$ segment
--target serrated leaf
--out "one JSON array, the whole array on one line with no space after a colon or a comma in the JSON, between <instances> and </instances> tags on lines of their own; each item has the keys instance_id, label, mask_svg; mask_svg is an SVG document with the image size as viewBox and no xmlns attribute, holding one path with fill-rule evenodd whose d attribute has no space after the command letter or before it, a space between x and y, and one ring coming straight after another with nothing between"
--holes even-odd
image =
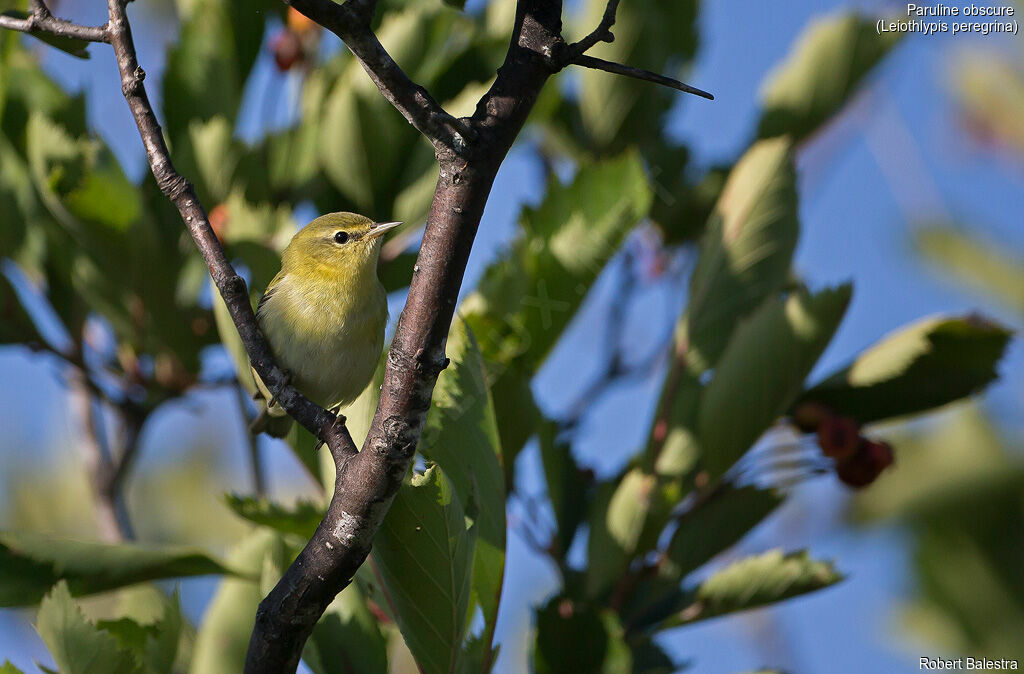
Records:
<instances>
[{"instance_id":1,"label":"serrated leaf","mask_svg":"<svg viewBox=\"0 0 1024 674\"><path fill-rule=\"evenodd\" d=\"M42 601L38 614L36 627L41 637L46 644L61 674L108 674L115 672L128 674L141 673L141 668L130 652L119 649L116 639L87 620L73 600L65 582L60 580Z\"/></svg>"},{"instance_id":2,"label":"serrated leaf","mask_svg":"<svg viewBox=\"0 0 1024 674\"><path fill-rule=\"evenodd\" d=\"M838 13L815 21L807 28L787 58L773 71L763 89L762 98L763 111L757 134L763 138L787 134L796 141L807 137L839 111L871 71L901 39L902 33L895 32L877 33L874 19L848 13Z\"/></svg>"},{"instance_id":3,"label":"serrated leaf","mask_svg":"<svg viewBox=\"0 0 1024 674\"><path fill-rule=\"evenodd\" d=\"M485 619L484 646L489 653L497 619L504 573L506 534L504 474L501 462L501 451L493 406L485 377L483 362L474 336L463 320L457 317L452 324L446 346L446 354L451 362L438 378L419 447L426 458L436 463L450 480L466 513L475 518L476 540L473 562L473 591ZM471 513L474 506L479 513Z\"/></svg>"},{"instance_id":4,"label":"serrated leaf","mask_svg":"<svg viewBox=\"0 0 1024 674\"><path fill-rule=\"evenodd\" d=\"M978 316L936 316L921 320L893 333L860 354L850 365L828 377L803 395L800 399L820 402L863 423L930 410L974 394L996 379L997 367L1012 333L999 324Z\"/></svg>"},{"instance_id":5,"label":"serrated leaf","mask_svg":"<svg viewBox=\"0 0 1024 674\"><path fill-rule=\"evenodd\" d=\"M828 587L842 580L843 576L835 570L831 563L813 560L803 551L784 555L779 549L743 559L717 572L697 586L692 593L693 601L662 626L666 628L770 604Z\"/></svg>"},{"instance_id":6,"label":"serrated leaf","mask_svg":"<svg viewBox=\"0 0 1024 674\"><path fill-rule=\"evenodd\" d=\"M308 540L319 524L325 511L323 507L311 501L300 499L290 506L285 506L265 498L258 498L233 494L225 494L225 500L229 508L239 516L256 524L269 527L282 533L296 535Z\"/></svg>"},{"instance_id":7,"label":"serrated leaf","mask_svg":"<svg viewBox=\"0 0 1024 674\"><path fill-rule=\"evenodd\" d=\"M745 322L736 329L718 364L713 378L706 388L700 403L697 430L702 453L701 462L711 481L719 478L742 456L774 421L787 410L800 393L805 379L836 331L850 300L851 286L845 285L812 294L801 288L786 298L771 297Z\"/></svg>"},{"instance_id":8,"label":"serrated leaf","mask_svg":"<svg viewBox=\"0 0 1024 674\"><path fill-rule=\"evenodd\" d=\"M234 569L199 549L186 547L131 544L112 544L62 539L35 533L0 531L0 606L22 606L36 603L54 583L63 578L75 595L91 594L151 580L191 576L236 573Z\"/></svg>"},{"instance_id":9,"label":"serrated leaf","mask_svg":"<svg viewBox=\"0 0 1024 674\"><path fill-rule=\"evenodd\" d=\"M399 490L374 542L373 557L383 581L383 587L396 611L395 617L404 639L421 670L427 674L438 674L452 671L459 661L470 605L473 553L477 534L476 526L468 522L451 482L437 466L431 466L425 473L416 475Z\"/></svg>"},{"instance_id":10,"label":"serrated leaf","mask_svg":"<svg viewBox=\"0 0 1024 674\"><path fill-rule=\"evenodd\" d=\"M207 607L198 631L189 670L190 674L219 674L242 671L258 605L264 596L257 578L263 573L265 558L280 555L284 545L281 535L269 529L257 529L239 543L228 558L231 563L247 574L248 578L226 578L221 581L213 598Z\"/></svg>"},{"instance_id":11,"label":"serrated leaf","mask_svg":"<svg viewBox=\"0 0 1024 674\"><path fill-rule=\"evenodd\" d=\"M147 674L172 674L184 622L181 612L177 592L173 597L164 601L163 614L156 622L143 624L125 616L115 620L102 620L97 623L98 627L113 636L120 649L135 654L136 661L140 663Z\"/></svg>"},{"instance_id":12,"label":"serrated leaf","mask_svg":"<svg viewBox=\"0 0 1024 674\"><path fill-rule=\"evenodd\" d=\"M731 172L708 223L690 285L690 301L681 328L680 341L687 345L686 362L691 372L699 373L714 366L724 350L738 322L757 308L765 298L777 292L788 281L790 266L799 231L796 177L791 144L783 138L755 143L744 155Z\"/></svg>"}]
</instances>

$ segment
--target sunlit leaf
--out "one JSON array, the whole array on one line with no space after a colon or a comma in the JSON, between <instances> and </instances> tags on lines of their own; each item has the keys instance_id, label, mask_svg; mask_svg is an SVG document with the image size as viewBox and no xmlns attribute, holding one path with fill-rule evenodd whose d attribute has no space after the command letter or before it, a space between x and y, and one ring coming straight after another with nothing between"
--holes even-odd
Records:
<instances>
[{"instance_id":1,"label":"sunlit leaf","mask_svg":"<svg viewBox=\"0 0 1024 674\"><path fill-rule=\"evenodd\" d=\"M721 476L742 456L774 421L787 410L800 393L805 379L836 331L850 300L851 286L845 285L813 294L801 289L784 298L768 298L756 312L736 329L701 399L697 427L702 465L712 480Z\"/></svg>"},{"instance_id":2,"label":"sunlit leaf","mask_svg":"<svg viewBox=\"0 0 1024 674\"><path fill-rule=\"evenodd\" d=\"M237 515L254 523L272 528L282 533L296 535L306 539L310 538L323 517L325 511L322 506L307 500L298 500L291 506L285 506L265 498L258 498L228 493L225 498L227 504Z\"/></svg>"}]
</instances>

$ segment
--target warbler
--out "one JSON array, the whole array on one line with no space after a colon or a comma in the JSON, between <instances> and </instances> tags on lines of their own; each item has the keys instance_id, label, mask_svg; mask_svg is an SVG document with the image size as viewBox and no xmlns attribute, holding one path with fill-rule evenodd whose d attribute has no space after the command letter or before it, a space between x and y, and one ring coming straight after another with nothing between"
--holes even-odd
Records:
<instances>
[{"instance_id":1,"label":"warbler","mask_svg":"<svg viewBox=\"0 0 1024 674\"><path fill-rule=\"evenodd\" d=\"M373 378L384 344L384 333L388 315L385 290L376 275L383 234L403 223L397 222L376 222L359 214L340 212L320 216L297 232L283 252L281 269L268 286L258 304L257 321L279 365L288 373L290 383L311 400L328 409L337 409L354 401ZM285 417L286 412L275 400L254 369L255 384L267 403L265 412L254 424L253 429L282 437L291 426L289 418L271 421L265 417Z\"/></svg>"}]
</instances>

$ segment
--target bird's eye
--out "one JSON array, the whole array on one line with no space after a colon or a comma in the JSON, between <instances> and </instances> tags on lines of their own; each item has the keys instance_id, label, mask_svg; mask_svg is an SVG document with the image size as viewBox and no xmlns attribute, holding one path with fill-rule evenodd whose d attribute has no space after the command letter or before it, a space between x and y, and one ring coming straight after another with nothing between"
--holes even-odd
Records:
<instances>
[{"instance_id":1,"label":"bird's eye","mask_svg":"<svg viewBox=\"0 0 1024 674\"><path fill-rule=\"evenodd\" d=\"M350 238L348 233L344 231L338 231L334 236L335 242L339 244L343 244L347 242Z\"/></svg>"}]
</instances>

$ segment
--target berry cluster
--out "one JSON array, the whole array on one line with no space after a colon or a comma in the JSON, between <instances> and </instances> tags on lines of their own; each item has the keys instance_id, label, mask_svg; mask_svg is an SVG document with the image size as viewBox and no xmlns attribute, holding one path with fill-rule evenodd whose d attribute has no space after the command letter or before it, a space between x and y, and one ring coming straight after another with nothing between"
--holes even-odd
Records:
<instances>
[{"instance_id":1,"label":"berry cluster","mask_svg":"<svg viewBox=\"0 0 1024 674\"><path fill-rule=\"evenodd\" d=\"M836 461L836 474L843 483L854 488L862 488L872 483L888 467L894 463L893 449L888 443L869 439L860 434L860 425L853 418L839 415L825 406L815 402L804 402L799 405L793 415L794 423L803 431L816 433L819 445L824 455Z\"/></svg>"}]
</instances>

